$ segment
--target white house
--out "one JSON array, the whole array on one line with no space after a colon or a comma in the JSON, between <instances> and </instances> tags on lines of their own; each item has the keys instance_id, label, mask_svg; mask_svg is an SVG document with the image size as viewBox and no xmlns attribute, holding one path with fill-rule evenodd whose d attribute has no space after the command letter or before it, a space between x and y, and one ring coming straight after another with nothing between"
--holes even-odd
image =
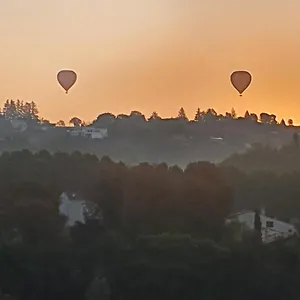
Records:
<instances>
[{"instance_id":1,"label":"white house","mask_svg":"<svg viewBox=\"0 0 300 300\"><path fill-rule=\"evenodd\" d=\"M84 127L83 130L83 135L89 137L91 137L93 139L102 139L106 137L107 137L107 129L96 128L88 127Z\"/></svg>"},{"instance_id":2,"label":"white house","mask_svg":"<svg viewBox=\"0 0 300 300\"><path fill-rule=\"evenodd\" d=\"M66 226L73 226L78 221L84 223L85 221L84 215L85 211L85 202L81 200L70 200L65 192L60 197L60 201L59 210L60 214L61 214L67 217L67 221Z\"/></svg>"},{"instance_id":3,"label":"white house","mask_svg":"<svg viewBox=\"0 0 300 300\"><path fill-rule=\"evenodd\" d=\"M95 218L101 219L102 218L101 214L96 215L94 214L96 210L96 205L92 203L82 200L76 199L76 194L73 194L73 199L69 199L69 198L66 193L64 193L60 196L59 213L67 217L66 227L67 226L68 227L73 226L77 222L85 223L86 217L88 218L92 216Z\"/></svg>"},{"instance_id":4,"label":"white house","mask_svg":"<svg viewBox=\"0 0 300 300\"><path fill-rule=\"evenodd\" d=\"M280 238L285 238L293 236L298 235L298 231L294 225L266 216L263 209L260 214L261 225L262 229L262 241L265 243L269 243L274 241ZM230 223L232 221L237 221L245 225L250 229L254 230L255 211L243 211L230 216L227 220L227 223Z\"/></svg>"},{"instance_id":5,"label":"white house","mask_svg":"<svg viewBox=\"0 0 300 300\"><path fill-rule=\"evenodd\" d=\"M89 137L93 139L102 139L108 136L107 129L98 128L88 127L75 127L69 131L72 137L73 136L80 136Z\"/></svg>"}]
</instances>

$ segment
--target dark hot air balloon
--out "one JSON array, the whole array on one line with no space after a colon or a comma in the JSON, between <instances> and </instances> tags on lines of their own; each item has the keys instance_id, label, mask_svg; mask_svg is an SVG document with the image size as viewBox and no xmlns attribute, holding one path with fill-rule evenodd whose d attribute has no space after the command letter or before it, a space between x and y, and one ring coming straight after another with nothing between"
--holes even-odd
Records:
<instances>
[{"instance_id":1,"label":"dark hot air balloon","mask_svg":"<svg viewBox=\"0 0 300 300\"><path fill-rule=\"evenodd\" d=\"M231 80L231 82L235 89L239 92L240 96L242 96L242 94L249 86L252 80L252 77L250 73L246 71L236 71L232 73L230 78Z\"/></svg>"},{"instance_id":2,"label":"dark hot air balloon","mask_svg":"<svg viewBox=\"0 0 300 300\"><path fill-rule=\"evenodd\" d=\"M60 85L65 89L66 93L67 94L69 90L75 83L77 79L77 75L74 71L70 70L61 70L57 75L57 79Z\"/></svg>"}]
</instances>

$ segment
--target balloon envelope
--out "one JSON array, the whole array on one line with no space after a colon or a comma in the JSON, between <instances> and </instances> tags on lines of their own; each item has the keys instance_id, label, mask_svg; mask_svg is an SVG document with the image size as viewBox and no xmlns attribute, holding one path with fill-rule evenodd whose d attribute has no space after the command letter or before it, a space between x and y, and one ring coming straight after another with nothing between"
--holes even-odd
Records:
<instances>
[{"instance_id":1,"label":"balloon envelope","mask_svg":"<svg viewBox=\"0 0 300 300\"><path fill-rule=\"evenodd\" d=\"M240 94L241 95L249 86L252 80L252 77L250 73L246 71L236 71L231 74L231 82L234 87Z\"/></svg>"},{"instance_id":2,"label":"balloon envelope","mask_svg":"<svg viewBox=\"0 0 300 300\"><path fill-rule=\"evenodd\" d=\"M57 75L57 79L60 85L65 89L66 93L68 93L68 91L75 83L77 79L77 75L74 71L70 70L61 70Z\"/></svg>"}]
</instances>

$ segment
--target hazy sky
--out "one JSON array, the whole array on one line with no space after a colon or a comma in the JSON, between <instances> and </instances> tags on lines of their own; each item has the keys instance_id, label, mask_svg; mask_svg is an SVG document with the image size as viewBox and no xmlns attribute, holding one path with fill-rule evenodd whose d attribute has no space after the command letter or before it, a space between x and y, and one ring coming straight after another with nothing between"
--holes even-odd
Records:
<instances>
[{"instance_id":1,"label":"hazy sky","mask_svg":"<svg viewBox=\"0 0 300 300\"><path fill-rule=\"evenodd\" d=\"M238 113L244 113L246 108L254 112L274 112L279 117L291 117L300 124L300 97L299 93L300 69L300 43L299 0L206 0L48 0L0 0L0 22L1 54L0 58L1 76L0 100L4 102L6 98L37 102L43 116L54 121L61 119L67 120L75 115L87 120L92 120L101 112L128 113L132 110L139 110L148 115L155 110L162 116L175 116L182 105L190 118L199 106L202 110L213 106L220 113L235 107ZM241 99L229 83L230 73L237 69L249 70L253 75L253 82ZM79 74L77 83L66 96L56 81L56 73L63 68L73 69Z\"/></svg>"}]
</instances>

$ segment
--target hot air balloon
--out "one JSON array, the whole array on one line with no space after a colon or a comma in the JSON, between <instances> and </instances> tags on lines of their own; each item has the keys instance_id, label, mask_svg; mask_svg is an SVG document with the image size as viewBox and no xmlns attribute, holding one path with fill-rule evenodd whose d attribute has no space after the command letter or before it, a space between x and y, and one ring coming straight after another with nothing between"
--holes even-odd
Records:
<instances>
[{"instance_id":1,"label":"hot air balloon","mask_svg":"<svg viewBox=\"0 0 300 300\"><path fill-rule=\"evenodd\" d=\"M232 73L230 78L231 80L231 82L235 89L239 92L240 96L242 96L242 94L249 86L252 80L252 77L250 73L246 71L236 71Z\"/></svg>"},{"instance_id":2,"label":"hot air balloon","mask_svg":"<svg viewBox=\"0 0 300 300\"><path fill-rule=\"evenodd\" d=\"M60 85L65 89L66 93L67 94L69 90L75 83L77 79L77 75L74 71L70 70L61 70L57 75L57 79Z\"/></svg>"}]
</instances>

